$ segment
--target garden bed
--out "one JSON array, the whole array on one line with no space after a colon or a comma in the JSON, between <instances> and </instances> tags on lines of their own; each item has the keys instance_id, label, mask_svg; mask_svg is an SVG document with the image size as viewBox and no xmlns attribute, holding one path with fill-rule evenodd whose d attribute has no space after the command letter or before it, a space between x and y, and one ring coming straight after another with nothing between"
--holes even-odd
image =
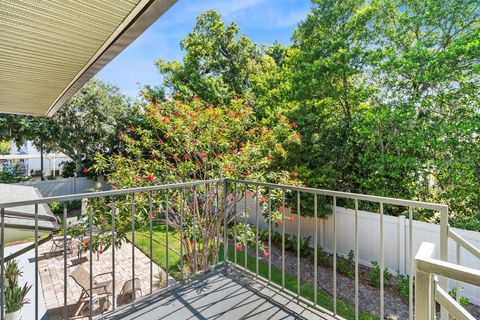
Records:
<instances>
[{"instance_id":1,"label":"garden bed","mask_svg":"<svg viewBox=\"0 0 480 320\"><path fill-rule=\"evenodd\" d=\"M402 297L396 284L401 280L393 275L389 285L385 285L384 290L384 313L386 319L399 320L409 318L409 305L408 298ZM365 281L367 273L372 269L359 264L359 303L361 310L379 316L380 312L380 288L373 287ZM355 305L355 280L342 274L337 269L337 298L351 305ZM317 265L317 283L319 288L333 296L333 268ZM312 257L300 257L300 276L303 281L314 284L314 265ZM297 277L297 257L296 253L289 251L285 251L285 273ZM271 257L272 255L272 266L281 270L282 266L282 253L281 248L272 244ZM480 319L480 307L470 303L466 308L475 318Z\"/></svg>"}]
</instances>

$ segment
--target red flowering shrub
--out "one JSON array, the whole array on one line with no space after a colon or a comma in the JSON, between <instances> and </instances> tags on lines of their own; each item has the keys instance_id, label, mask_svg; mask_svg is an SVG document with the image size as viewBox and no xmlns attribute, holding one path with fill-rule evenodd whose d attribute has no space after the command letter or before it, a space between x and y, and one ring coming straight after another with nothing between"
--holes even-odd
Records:
<instances>
[{"instance_id":1,"label":"red flowering shrub","mask_svg":"<svg viewBox=\"0 0 480 320\"><path fill-rule=\"evenodd\" d=\"M139 113L140 119L137 125L124 132L119 133L125 145L125 153L96 161L96 166L108 167L113 170L108 179L119 188L147 185L154 183L169 183L181 181L217 178L224 176L228 177L286 183L288 179L288 172L282 169L286 155L286 147L290 144L298 144L300 138L286 118L280 115L272 122L258 121L252 108L245 105L241 99L233 99L230 105L213 106L198 99L191 101L182 101L177 96L175 100L163 102L150 103L144 107L144 112ZM139 176L147 177L139 180Z\"/></svg>"}]
</instances>

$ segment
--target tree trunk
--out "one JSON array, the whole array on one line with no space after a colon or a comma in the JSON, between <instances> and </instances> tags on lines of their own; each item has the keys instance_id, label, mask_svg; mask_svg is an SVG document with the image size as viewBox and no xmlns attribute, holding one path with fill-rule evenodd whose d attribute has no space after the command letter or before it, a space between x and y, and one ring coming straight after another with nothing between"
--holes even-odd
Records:
<instances>
[{"instance_id":1,"label":"tree trunk","mask_svg":"<svg viewBox=\"0 0 480 320\"><path fill-rule=\"evenodd\" d=\"M77 176L81 175L82 171L82 159L80 155L76 155L75 160L75 164Z\"/></svg>"}]
</instances>

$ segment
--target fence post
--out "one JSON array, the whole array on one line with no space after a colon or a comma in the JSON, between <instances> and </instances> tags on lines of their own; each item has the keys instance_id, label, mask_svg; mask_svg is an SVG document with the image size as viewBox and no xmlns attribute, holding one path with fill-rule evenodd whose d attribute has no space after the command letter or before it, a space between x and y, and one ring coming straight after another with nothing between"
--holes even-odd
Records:
<instances>
[{"instance_id":1,"label":"fence post","mask_svg":"<svg viewBox=\"0 0 480 320\"><path fill-rule=\"evenodd\" d=\"M432 282L432 278L430 274L420 271L417 266L416 272L415 283L415 319L423 319L428 320L432 319L431 308L432 301L433 297L431 296L432 290L431 291Z\"/></svg>"}]
</instances>

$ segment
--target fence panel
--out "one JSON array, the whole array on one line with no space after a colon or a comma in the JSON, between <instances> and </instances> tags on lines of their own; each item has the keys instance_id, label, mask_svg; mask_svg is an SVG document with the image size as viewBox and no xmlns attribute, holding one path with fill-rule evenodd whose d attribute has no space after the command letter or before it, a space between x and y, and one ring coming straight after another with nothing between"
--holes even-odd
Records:
<instances>
[{"instance_id":1,"label":"fence panel","mask_svg":"<svg viewBox=\"0 0 480 320\"><path fill-rule=\"evenodd\" d=\"M43 197L48 197L66 195L84 193L92 191L94 189L98 189L104 191L111 189L111 185L107 183L102 179L98 179L97 181L84 177L78 178L61 178L53 180L46 180L42 181L38 180L33 180L20 183L18 184L24 185L33 186L37 188Z\"/></svg>"},{"instance_id":2,"label":"fence panel","mask_svg":"<svg viewBox=\"0 0 480 320\"><path fill-rule=\"evenodd\" d=\"M384 263L391 273L395 274L399 272L403 274L410 274L409 236L409 221L404 216L396 217L384 215ZM371 266L371 261L380 261L380 214L364 211L359 211L359 263L366 266ZM350 250L355 250L354 210L341 207L337 207L336 223L337 227L337 253L345 257ZM435 244L436 256L440 256L440 225L417 221L413 221L413 256L417 252L422 242L427 241ZM331 215L326 218L318 218L318 242L326 252L333 253L333 219ZM301 237L311 236L310 246L313 247L313 242L315 231L314 217L300 217L301 229ZM465 284L460 284L463 289L461 295L469 298L472 303L480 304L480 288ZM480 248L480 233L454 228L452 229L459 234L477 248ZM480 269L480 261L466 250L461 250L461 265L473 268ZM255 226L256 220L254 204L252 199L247 200L248 223ZM456 244L453 240L449 240L449 261L456 263ZM287 233L296 233L296 223L289 223L287 218L285 228ZM296 222L299 217L286 209L286 216L293 216ZM268 228L264 221L260 219L259 227L263 229ZM244 201L240 200L238 211L243 212ZM452 280L449 284L449 288L454 288L455 284ZM272 227L273 231L281 232L281 228Z\"/></svg>"}]
</instances>

